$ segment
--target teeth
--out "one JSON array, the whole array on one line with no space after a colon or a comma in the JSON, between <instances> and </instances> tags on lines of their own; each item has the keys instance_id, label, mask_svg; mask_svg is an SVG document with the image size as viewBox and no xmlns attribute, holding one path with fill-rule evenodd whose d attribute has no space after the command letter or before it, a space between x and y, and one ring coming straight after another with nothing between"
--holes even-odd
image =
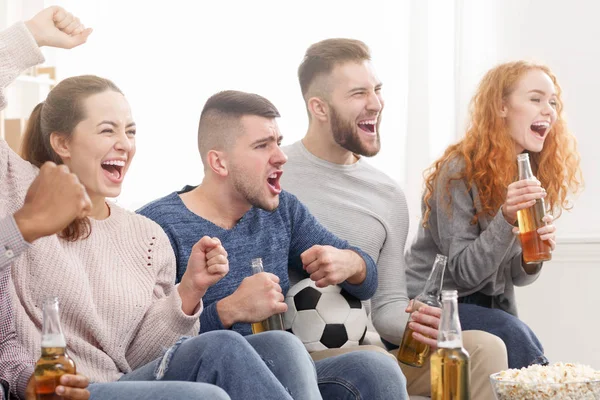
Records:
<instances>
[{"instance_id":1,"label":"teeth","mask_svg":"<svg viewBox=\"0 0 600 400\"><path fill-rule=\"evenodd\" d=\"M272 174L267 178L273 179L277 177L277 175L278 174L274 173Z\"/></svg>"},{"instance_id":2,"label":"teeth","mask_svg":"<svg viewBox=\"0 0 600 400\"><path fill-rule=\"evenodd\" d=\"M101 163L104 165L113 165L123 167L125 166L125 161L117 160L111 160L107 161Z\"/></svg>"},{"instance_id":3,"label":"teeth","mask_svg":"<svg viewBox=\"0 0 600 400\"><path fill-rule=\"evenodd\" d=\"M550 124L547 122L536 122L531 125L536 126L542 126L548 128Z\"/></svg>"},{"instance_id":4,"label":"teeth","mask_svg":"<svg viewBox=\"0 0 600 400\"><path fill-rule=\"evenodd\" d=\"M358 123L360 124L365 124L374 125L376 124L376 120L370 120L366 121L362 121Z\"/></svg>"}]
</instances>

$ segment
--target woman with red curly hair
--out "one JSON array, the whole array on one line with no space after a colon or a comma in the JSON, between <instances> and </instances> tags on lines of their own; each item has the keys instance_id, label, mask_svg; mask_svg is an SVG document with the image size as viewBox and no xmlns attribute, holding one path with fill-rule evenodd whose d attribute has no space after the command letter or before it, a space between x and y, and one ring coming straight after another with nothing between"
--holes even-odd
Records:
<instances>
[{"instance_id":1,"label":"woman with red curly hair","mask_svg":"<svg viewBox=\"0 0 600 400\"><path fill-rule=\"evenodd\" d=\"M414 242L407 255L407 275L409 296L414 297L419 293L430 272L436 253L448 255L448 264L444 279L444 289L458 289L460 318L463 329L479 329L495 334L507 344L509 367L518 368L534 363L547 363L542 347L535 335L517 316L514 286L523 286L533 283L541 272L542 264L527 264L523 261L521 245L516 235L517 211L531 207L537 199L543 198L552 215L560 215L561 211L569 208L568 194L576 192L582 183L576 140L567 128L562 112L561 89L554 74L546 66L518 61L498 65L484 76L471 102L470 123L463 139L447 148L442 157L433 163L425 175L425 191L422 204L422 222ZM533 172L539 181L518 180L516 156L524 151L529 154ZM544 219L547 224L538 230L542 240L546 240L555 248L555 227L549 214Z\"/></svg>"}]
</instances>

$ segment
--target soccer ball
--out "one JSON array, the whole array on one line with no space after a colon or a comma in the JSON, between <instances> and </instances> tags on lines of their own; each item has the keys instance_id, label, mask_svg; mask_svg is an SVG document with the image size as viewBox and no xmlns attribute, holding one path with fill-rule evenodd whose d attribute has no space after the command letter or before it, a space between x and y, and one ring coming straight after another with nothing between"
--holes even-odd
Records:
<instances>
[{"instance_id":1,"label":"soccer ball","mask_svg":"<svg viewBox=\"0 0 600 400\"><path fill-rule=\"evenodd\" d=\"M300 338L309 352L324 350L331 348L342 348L360 345L364 339L367 329L367 315L360 300L351 295L336 285L318 289L310 278L306 278L290 288L285 298L288 309L284 316L284 328Z\"/></svg>"}]
</instances>

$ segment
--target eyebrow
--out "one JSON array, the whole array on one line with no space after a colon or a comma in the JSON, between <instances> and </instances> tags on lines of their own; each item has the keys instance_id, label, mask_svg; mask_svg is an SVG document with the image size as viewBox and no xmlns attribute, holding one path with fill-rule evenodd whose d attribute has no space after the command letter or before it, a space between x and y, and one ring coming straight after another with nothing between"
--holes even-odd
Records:
<instances>
[{"instance_id":1,"label":"eyebrow","mask_svg":"<svg viewBox=\"0 0 600 400\"><path fill-rule=\"evenodd\" d=\"M118 125L118 124L112 121L104 120L105 121L101 121L97 126L103 125L104 124L108 124L116 128ZM130 128L128 127L136 126L135 122L130 122L132 123L127 124L125 128Z\"/></svg>"},{"instance_id":2,"label":"eyebrow","mask_svg":"<svg viewBox=\"0 0 600 400\"><path fill-rule=\"evenodd\" d=\"M531 90L527 93L537 93L543 96L547 95L546 94L544 91L536 89L532 89L534 90ZM556 93L551 93L550 96L556 96Z\"/></svg>"},{"instance_id":3,"label":"eyebrow","mask_svg":"<svg viewBox=\"0 0 600 400\"><path fill-rule=\"evenodd\" d=\"M251 143L251 147L261 144L266 143L273 142L278 141L276 142L280 142L283 140L283 136L281 135L277 136L277 140L273 135L270 135L270 136L259 139Z\"/></svg>"}]
</instances>

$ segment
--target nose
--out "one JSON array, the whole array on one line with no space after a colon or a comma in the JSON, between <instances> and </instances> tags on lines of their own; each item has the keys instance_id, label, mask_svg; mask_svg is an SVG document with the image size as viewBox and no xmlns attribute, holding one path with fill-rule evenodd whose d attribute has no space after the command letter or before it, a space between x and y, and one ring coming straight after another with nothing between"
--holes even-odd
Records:
<instances>
[{"instance_id":1,"label":"nose","mask_svg":"<svg viewBox=\"0 0 600 400\"><path fill-rule=\"evenodd\" d=\"M278 166L278 167L286 163L288 159L287 155L285 154L280 146L276 146L276 148L275 152L272 157L271 161L273 165Z\"/></svg>"},{"instance_id":2,"label":"nose","mask_svg":"<svg viewBox=\"0 0 600 400\"><path fill-rule=\"evenodd\" d=\"M382 110L383 106L383 100L378 93L374 92L372 92L369 96L367 107L369 111L379 112Z\"/></svg>"},{"instance_id":3,"label":"nose","mask_svg":"<svg viewBox=\"0 0 600 400\"><path fill-rule=\"evenodd\" d=\"M129 137L125 131L121 132L120 132L115 143L115 149L121 151L128 152L132 150L133 146L133 141L134 139Z\"/></svg>"}]
</instances>

